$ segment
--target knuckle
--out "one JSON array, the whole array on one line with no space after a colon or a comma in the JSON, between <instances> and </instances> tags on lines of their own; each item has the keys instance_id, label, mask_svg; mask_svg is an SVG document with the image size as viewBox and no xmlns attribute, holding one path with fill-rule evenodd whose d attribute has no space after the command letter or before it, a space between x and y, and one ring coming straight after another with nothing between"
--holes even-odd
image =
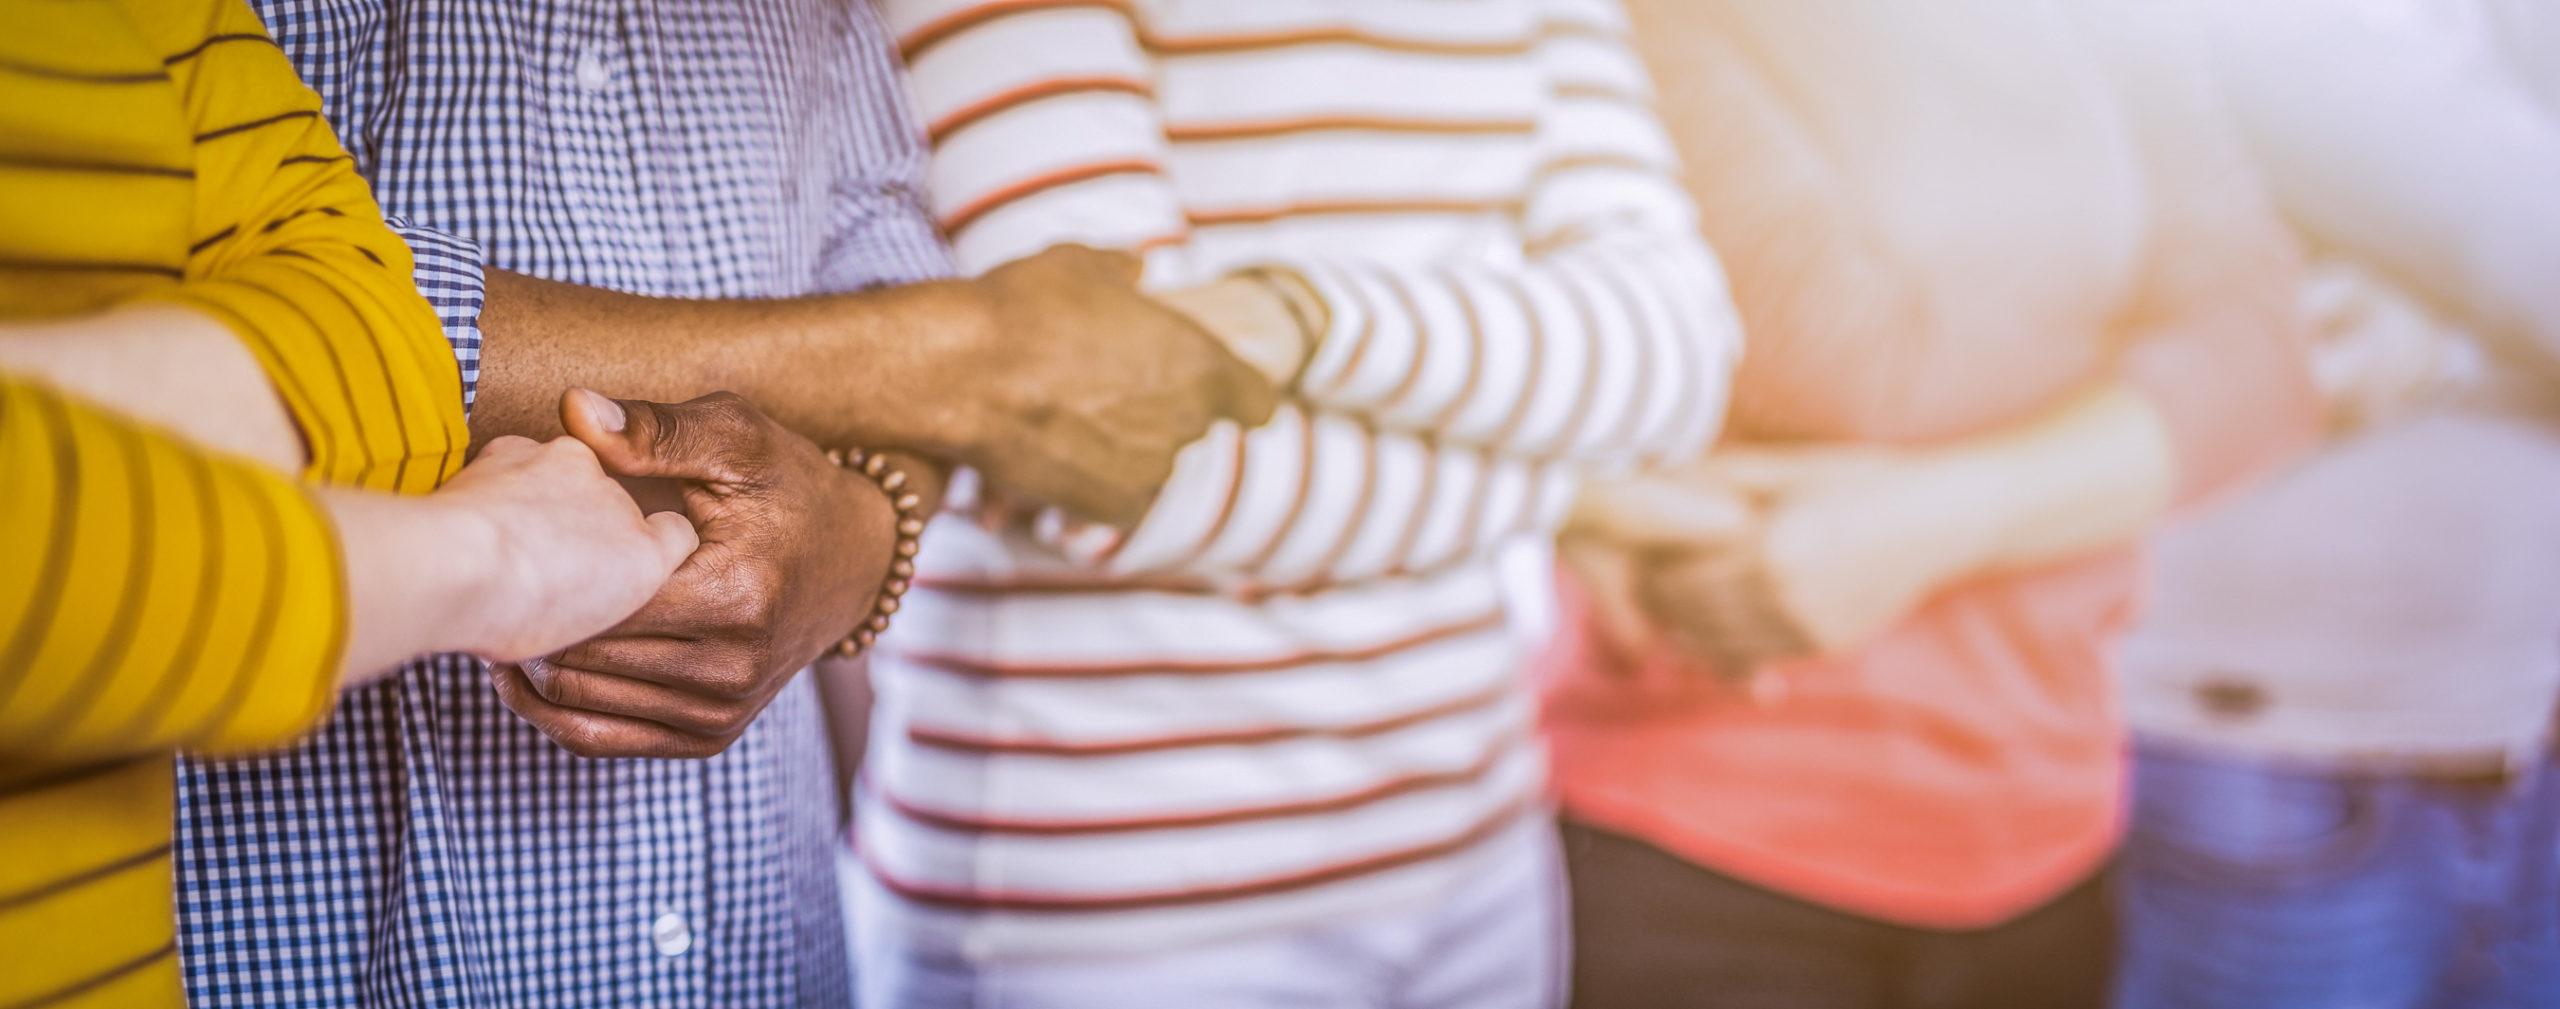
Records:
<instances>
[{"instance_id":1,"label":"knuckle","mask_svg":"<svg viewBox=\"0 0 2560 1009\"><path fill-rule=\"evenodd\" d=\"M706 691L716 697L726 700L734 700L751 694L758 686L761 654L759 650L751 649L744 654L710 664L704 671L701 683Z\"/></svg>"},{"instance_id":2,"label":"knuckle","mask_svg":"<svg viewBox=\"0 0 2560 1009\"><path fill-rule=\"evenodd\" d=\"M515 435L503 435L490 440L481 448L482 455L502 457L516 455L539 445L531 439Z\"/></svg>"},{"instance_id":3,"label":"knuckle","mask_svg":"<svg viewBox=\"0 0 2560 1009\"><path fill-rule=\"evenodd\" d=\"M538 449L546 459L565 465L576 466L595 463L596 457L591 448L576 438L560 437L541 444Z\"/></svg>"},{"instance_id":4,"label":"knuckle","mask_svg":"<svg viewBox=\"0 0 2560 1009\"><path fill-rule=\"evenodd\" d=\"M559 745L577 756L596 759L611 758L619 755L604 729L592 722L582 719L568 718L545 728L546 733Z\"/></svg>"},{"instance_id":5,"label":"knuckle","mask_svg":"<svg viewBox=\"0 0 2560 1009\"><path fill-rule=\"evenodd\" d=\"M583 707L586 700L586 692L581 684L583 677L568 671L555 669L550 675L528 678L538 695L556 705L564 707Z\"/></svg>"},{"instance_id":6,"label":"knuckle","mask_svg":"<svg viewBox=\"0 0 2560 1009\"><path fill-rule=\"evenodd\" d=\"M697 399L691 404L715 430L733 434L756 429L764 417L749 401L735 393L723 391L713 393Z\"/></svg>"},{"instance_id":7,"label":"knuckle","mask_svg":"<svg viewBox=\"0 0 2560 1009\"><path fill-rule=\"evenodd\" d=\"M710 734L733 739L744 732L759 712L755 709L741 704L726 709L704 728Z\"/></svg>"},{"instance_id":8,"label":"knuckle","mask_svg":"<svg viewBox=\"0 0 2560 1009\"><path fill-rule=\"evenodd\" d=\"M770 642L758 641L748 647L740 659L732 665L724 686L732 698L750 697L761 688L765 679L764 671L772 667L773 649Z\"/></svg>"}]
</instances>

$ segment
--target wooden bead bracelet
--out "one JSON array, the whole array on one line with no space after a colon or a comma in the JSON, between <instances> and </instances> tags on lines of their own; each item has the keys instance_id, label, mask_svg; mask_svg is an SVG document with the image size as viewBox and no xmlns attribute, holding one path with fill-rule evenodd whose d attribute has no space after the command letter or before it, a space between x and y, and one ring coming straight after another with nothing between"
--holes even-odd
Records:
<instances>
[{"instance_id":1,"label":"wooden bead bracelet","mask_svg":"<svg viewBox=\"0 0 2560 1009\"><path fill-rule=\"evenodd\" d=\"M848 657L857 656L876 641L900 607L902 597L911 585L915 570L914 559L919 551L919 538L926 525L921 496L908 489L908 474L890 464L885 454L856 449L829 450L826 455L833 464L873 481L890 500L895 518L896 537L888 573L879 590L871 613L834 647L839 654Z\"/></svg>"}]
</instances>

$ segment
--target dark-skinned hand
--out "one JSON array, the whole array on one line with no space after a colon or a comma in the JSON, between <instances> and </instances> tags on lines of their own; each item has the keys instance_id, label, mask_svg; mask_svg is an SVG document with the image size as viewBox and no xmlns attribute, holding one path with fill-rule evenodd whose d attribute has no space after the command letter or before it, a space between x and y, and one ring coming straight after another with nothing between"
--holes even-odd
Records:
<instances>
[{"instance_id":1,"label":"dark-skinned hand","mask_svg":"<svg viewBox=\"0 0 2560 1009\"><path fill-rule=\"evenodd\" d=\"M719 393L678 404L610 400L582 391L563 404L563 425L616 476L672 481L701 544L642 610L609 632L543 660L491 667L502 701L569 751L588 757L701 758L725 751L797 672L868 615L892 559L893 507L874 482L833 465L817 445L782 427L736 395Z\"/></svg>"},{"instance_id":2,"label":"dark-skinned hand","mask_svg":"<svg viewBox=\"0 0 2560 1009\"><path fill-rule=\"evenodd\" d=\"M1169 476L1177 454L1222 418L1253 426L1269 421L1279 399L1274 383L1187 316L1140 291L1141 259L1127 253L1064 244L997 268L977 280L992 318L991 340L967 365L967 423L963 461L975 467L991 484L1019 497L1058 506L1073 517L1125 528L1136 525Z\"/></svg>"}]
</instances>

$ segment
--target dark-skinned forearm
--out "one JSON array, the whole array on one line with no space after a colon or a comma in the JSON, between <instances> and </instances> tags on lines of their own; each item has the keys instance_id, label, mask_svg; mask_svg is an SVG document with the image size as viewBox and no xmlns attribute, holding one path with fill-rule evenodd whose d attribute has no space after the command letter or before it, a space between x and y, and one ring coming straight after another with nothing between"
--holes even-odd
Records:
<instances>
[{"instance_id":1,"label":"dark-skinned forearm","mask_svg":"<svg viewBox=\"0 0 2560 1009\"><path fill-rule=\"evenodd\" d=\"M777 420L821 445L895 447L947 458L964 455L970 443L956 349L988 338L989 318L977 286L967 281L940 281L860 293L772 299L681 299L645 297L491 270L487 279L480 380L471 425L475 445L510 433L541 439L559 435L559 397L574 386L617 397L679 403L715 391L737 392Z\"/></svg>"}]
</instances>

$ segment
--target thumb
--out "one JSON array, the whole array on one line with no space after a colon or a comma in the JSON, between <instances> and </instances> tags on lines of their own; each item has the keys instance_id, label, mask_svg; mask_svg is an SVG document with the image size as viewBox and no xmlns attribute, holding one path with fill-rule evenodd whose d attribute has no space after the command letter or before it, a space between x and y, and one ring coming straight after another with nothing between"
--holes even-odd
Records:
<instances>
[{"instance_id":1,"label":"thumb","mask_svg":"<svg viewBox=\"0 0 2560 1009\"><path fill-rule=\"evenodd\" d=\"M680 512L662 511L649 514L643 518L660 563L659 568L664 573L671 574L687 560L699 545L698 534L689 520Z\"/></svg>"},{"instance_id":2,"label":"thumb","mask_svg":"<svg viewBox=\"0 0 2560 1009\"><path fill-rule=\"evenodd\" d=\"M1135 289L1142 282L1146 261L1142 256L1128 250L1112 248L1099 248L1077 245L1076 249L1091 256L1100 268L1106 271L1118 282Z\"/></svg>"},{"instance_id":3,"label":"thumb","mask_svg":"<svg viewBox=\"0 0 2560 1009\"><path fill-rule=\"evenodd\" d=\"M615 400L581 387L564 393L560 415L566 431L593 451L606 470L618 476L668 478L706 482L729 482L734 476L731 464L747 442L743 435L753 409L733 394L717 393L680 404L665 404L642 400Z\"/></svg>"}]
</instances>

